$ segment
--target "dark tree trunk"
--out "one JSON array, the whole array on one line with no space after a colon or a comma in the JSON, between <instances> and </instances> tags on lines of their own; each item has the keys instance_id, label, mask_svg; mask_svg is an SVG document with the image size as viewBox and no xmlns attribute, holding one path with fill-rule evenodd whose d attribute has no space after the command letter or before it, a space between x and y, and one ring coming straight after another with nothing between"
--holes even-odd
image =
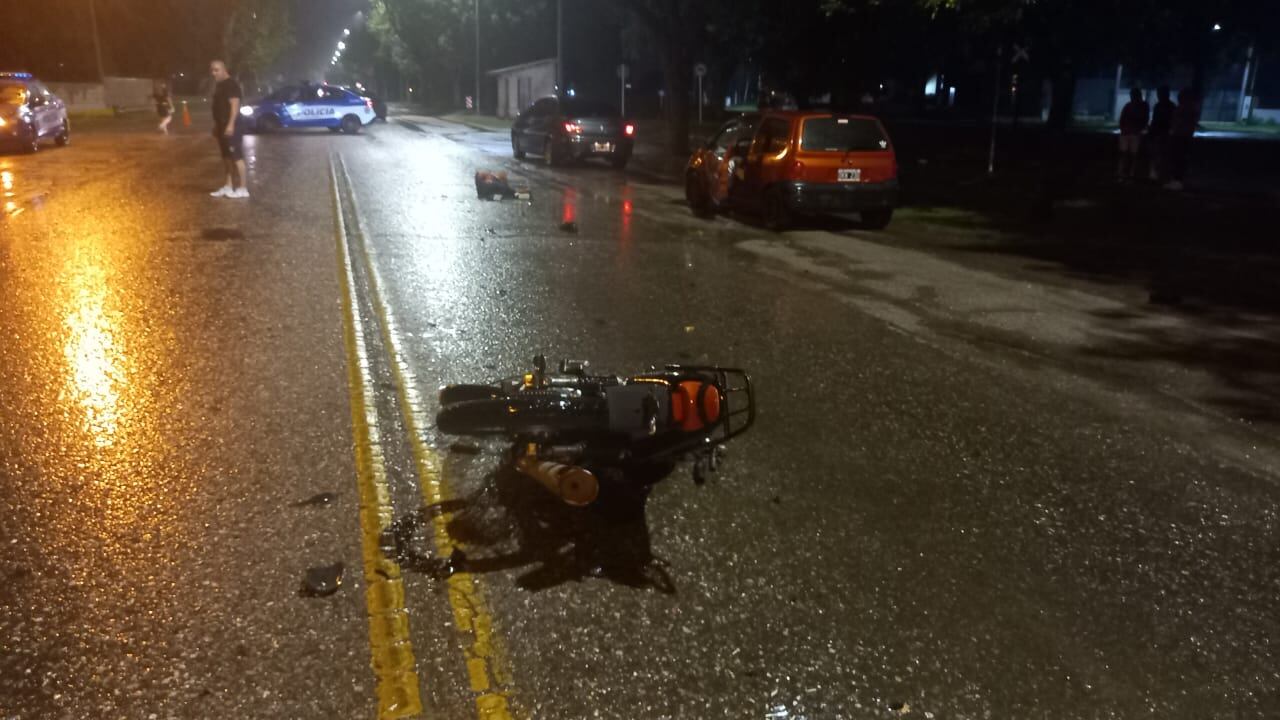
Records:
<instances>
[{"instance_id":1,"label":"dark tree trunk","mask_svg":"<svg viewBox=\"0 0 1280 720\"><path fill-rule=\"evenodd\" d=\"M1068 65L1057 70L1052 77L1052 90L1050 110L1046 125L1048 131L1061 133L1066 130L1070 125L1072 119L1076 84L1075 74L1072 66Z\"/></svg>"},{"instance_id":2,"label":"dark tree trunk","mask_svg":"<svg viewBox=\"0 0 1280 720\"><path fill-rule=\"evenodd\" d=\"M680 156L687 155L689 150L690 116L691 63L688 48L677 38L669 35L664 42L664 76L668 100L666 104L668 133L668 149L671 154Z\"/></svg>"},{"instance_id":3,"label":"dark tree trunk","mask_svg":"<svg viewBox=\"0 0 1280 720\"><path fill-rule=\"evenodd\" d=\"M1052 73L1051 105L1042 141L1041 180L1036 200L1032 205L1032 219L1044 222L1052 220L1054 205L1070 186L1072 161L1067 148L1067 131L1072 121L1076 83L1075 70L1069 62L1054 69Z\"/></svg>"}]
</instances>

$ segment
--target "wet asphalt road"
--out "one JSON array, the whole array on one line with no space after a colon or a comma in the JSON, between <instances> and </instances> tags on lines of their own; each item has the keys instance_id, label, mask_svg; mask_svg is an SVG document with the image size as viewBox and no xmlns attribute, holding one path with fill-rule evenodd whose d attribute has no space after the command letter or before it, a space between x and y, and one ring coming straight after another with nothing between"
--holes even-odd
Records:
<instances>
[{"instance_id":1,"label":"wet asphalt road","mask_svg":"<svg viewBox=\"0 0 1280 720\"><path fill-rule=\"evenodd\" d=\"M1103 312L1115 303L976 276L873 239L812 229L775 237L737 220L694 221L680 205L679 189L601 166L551 170L503 156L504 138L421 119L376 127L362 136L290 135L251 138L252 200L209 200L219 172L207 137L87 132L68 150L0 159L7 200L0 237L0 718L349 718L414 715L445 718L1273 717L1280 702L1278 500L1274 428L1244 426L1196 400L1213 392L1180 367L1080 359L1063 352L1098 328L1069 321L1076 306ZM585 511L569 509L498 466L500 447L456 445L431 427L436 386L521 373L536 353L590 359L595 368L623 373L670 361L746 366L758 385L759 420L709 485L695 488L685 466L640 492ZM531 202L477 202L471 176L479 168L509 168L533 193ZM343 586L325 598L298 592L306 569L343 562ZM442 559L456 546L466 553L449 576Z\"/></svg>"}]
</instances>

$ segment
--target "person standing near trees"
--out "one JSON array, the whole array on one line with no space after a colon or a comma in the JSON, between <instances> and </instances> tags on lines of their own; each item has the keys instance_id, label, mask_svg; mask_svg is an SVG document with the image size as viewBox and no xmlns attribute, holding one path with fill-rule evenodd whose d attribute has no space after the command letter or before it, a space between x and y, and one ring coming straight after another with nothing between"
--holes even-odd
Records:
<instances>
[{"instance_id":1,"label":"person standing near trees","mask_svg":"<svg viewBox=\"0 0 1280 720\"><path fill-rule=\"evenodd\" d=\"M168 87L166 83L160 83L153 94L159 119L158 131L165 134L168 134L168 127L171 122L174 108Z\"/></svg>"},{"instance_id":2,"label":"person standing near trees","mask_svg":"<svg viewBox=\"0 0 1280 720\"><path fill-rule=\"evenodd\" d=\"M1117 171L1117 179L1123 182L1132 179L1135 173L1139 154L1141 147L1142 133L1147 129L1149 122L1149 108L1140 89L1132 88L1130 92L1130 101L1123 107L1119 120L1119 161Z\"/></svg>"},{"instance_id":3,"label":"person standing near trees","mask_svg":"<svg viewBox=\"0 0 1280 720\"><path fill-rule=\"evenodd\" d=\"M1169 158L1170 180L1164 187L1170 190L1178 191L1183 189L1186 172L1188 168L1191 143L1198 126L1201 114L1201 100L1198 90L1194 88L1186 88L1179 93L1178 105L1173 114L1169 134Z\"/></svg>"},{"instance_id":4,"label":"person standing near trees","mask_svg":"<svg viewBox=\"0 0 1280 720\"><path fill-rule=\"evenodd\" d=\"M1169 134L1173 115L1178 106L1170 99L1170 90L1168 86L1162 86L1157 89L1157 101L1153 109L1150 125L1147 130L1149 154L1149 172L1151 180L1161 182L1168 176L1168 151Z\"/></svg>"}]
</instances>

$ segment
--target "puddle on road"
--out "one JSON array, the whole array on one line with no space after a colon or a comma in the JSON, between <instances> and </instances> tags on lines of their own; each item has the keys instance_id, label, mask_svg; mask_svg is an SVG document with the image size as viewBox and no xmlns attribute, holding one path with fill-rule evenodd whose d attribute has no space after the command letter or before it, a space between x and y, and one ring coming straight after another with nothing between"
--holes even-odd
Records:
<instances>
[{"instance_id":1,"label":"puddle on road","mask_svg":"<svg viewBox=\"0 0 1280 720\"><path fill-rule=\"evenodd\" d=\"M197 240L222 242L223 241L242 241L247 239L244 232L238 228L230 227L214 227L209 228L173 231L167 234L167 239L174 241L192 241Z\"/></svg>"},{"instance_id":2,"label":"puddle on road","mask_svg":"<svg viewBox=\"0 0 1280 720\"><path fill-rule=\"evenodd\" d=\"M243 232L236 228L206 228L201 233L201 239L210 240L244 240L245 236Z\"/></svg>"},{"instance_id":3,"label":"puddle on road","mask_svg":"<svg viewBox=\"0 0 1280 720\"><path fill-rule=\"evenodd\" d=\"M30 207L38 207L45 198L46 192L42 191L30 194L21 198L18 193L18 185L14 173L8 169L2 169L0 173L0 217L13 218L19 216Z\"/></svg>"},{"instance_id":4,"label":"puddle on road","mask_svg":"<svg viewBox=\"0 0 1280 720\"><path fill-rule=\"evenodd\" d=\"M337 498L336 493L330 492L321 492L305 500L293 503L293 507L322 507L327 506L334 502Z\"/></svg>"}]
</instances>

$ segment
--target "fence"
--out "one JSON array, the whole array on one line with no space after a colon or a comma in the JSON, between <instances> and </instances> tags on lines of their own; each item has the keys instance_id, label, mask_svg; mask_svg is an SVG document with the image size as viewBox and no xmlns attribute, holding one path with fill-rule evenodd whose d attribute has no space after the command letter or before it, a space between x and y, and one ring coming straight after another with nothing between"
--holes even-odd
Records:
<instances>
[{"instance_id":1,"label":"fence","mask_svg":"<svg viewBox=\"0 0 1280 720\"><path fill-rule=\"evenodd\" d=\"M99 110L104 109L134 110L149 108L153 103L152 95L154 87L152 79L142 78L106 77L103 83L80 83L49 81L44 83L65 102L71 111Z\"/></svg>"}]
</instances>

